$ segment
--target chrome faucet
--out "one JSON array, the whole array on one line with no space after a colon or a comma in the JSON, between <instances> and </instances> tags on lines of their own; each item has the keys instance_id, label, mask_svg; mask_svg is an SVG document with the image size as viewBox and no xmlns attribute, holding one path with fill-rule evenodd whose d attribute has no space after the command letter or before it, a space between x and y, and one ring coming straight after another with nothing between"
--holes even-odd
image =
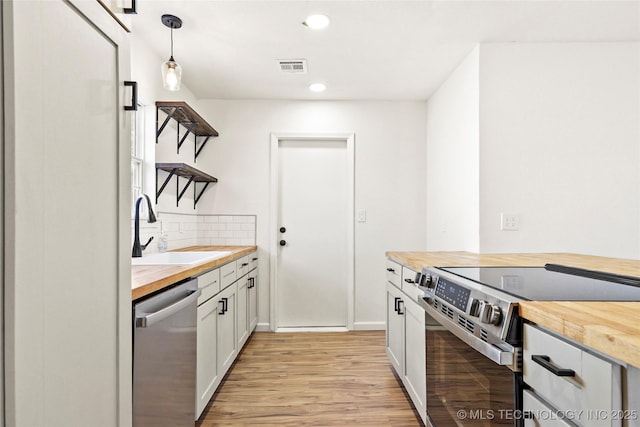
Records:
<instances>
[{"instance_id":1,"label":"chrome faucet","mask_svg":"<svg viewBox=\"0 0 640 427\"><path fill-rule=\"evenodd\" d=\"M143 245L140 244L139 229L139 224L140 220L139 218L140 204L144 198L146 202L148 209L148 217L147 219L148 223L153 223L157 221L156 217L153 211L151 203L148 195L143 194L137 198L135 206L134 227L134 240L132 252L132 257L142 257L142 252L149 244L153 240L153 236Z\"/></svg>"}]
</instances>

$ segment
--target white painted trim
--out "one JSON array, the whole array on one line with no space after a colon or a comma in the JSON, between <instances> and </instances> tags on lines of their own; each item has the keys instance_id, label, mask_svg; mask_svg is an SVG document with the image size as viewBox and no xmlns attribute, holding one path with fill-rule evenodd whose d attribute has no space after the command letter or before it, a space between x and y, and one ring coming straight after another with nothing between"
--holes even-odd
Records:
<instances>
[{"instance_id":1,"label":"white painted trim","mask_svg":"<svg viewBox=\"0 0 640 427\"><path fill-rule=\"evenodd\" d=\"M254 331L257 332L267 332L271 331L269 323L258 323L255 328Z\"/></svg>"},{"instance_id":2,"label":"white painted trim","mask_svg":"<svg viewBox=\"0 0 640 427\"><path fill-rule=\"evenodd\" d=\"M307 332L347 332L350 330L345 327L285 327L283 328L277 328L275 332L280 333L286 333Z\"/></svg>"},{"instance_id":3,"label":"white painted trim","mask_svg":"<svg viewBox=\"0 0 640 427\"><path fill-rule=\"evenodd\" d=\"M353 329L356 330L386 330L386 322L382 321L377 321L375 322L356 322Z\"/></svg>"},{"instance_id":4,"label":"white painted trim","mask_svg":"<svg viewBox=\"0 0 640 427\"><path fill-rule=\"evenodd\" d=\"M329 140L345 142L347 151L348 177L350 181L347 192L347 260L348 264L347 281L347 303L348 307L347 316L347 330L354 329L355 280L354 275L354 227L355 215L354 211L355 201L355 133L272 133L270 137L270 206L269 231L270 241L269 245L270 253L270 331L276 331L278 322L277 315L277 257L278 251L277 244L278 240L277 231L278 227L276 223L278 216L278 157L279 142L288 140L303 141L318 140L325 141Z\"/></svg>"}]
</instances>

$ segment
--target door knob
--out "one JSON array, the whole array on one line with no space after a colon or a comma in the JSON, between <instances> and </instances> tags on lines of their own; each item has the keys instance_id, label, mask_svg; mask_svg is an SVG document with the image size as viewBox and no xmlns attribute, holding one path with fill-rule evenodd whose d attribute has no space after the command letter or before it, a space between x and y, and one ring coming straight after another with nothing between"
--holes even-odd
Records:
<instances>
[{"instance_id":1,"label":"door knob","mask_svg":"<svg viewBox=\"0 0 640 427\"><path fill-rule=\"evenodd\" d=\"M286 232L286 228L283 226L284 227L280 227L279 231L282 233L285 233Z\"/></svg>"},{"instance_id":2,"label":"door knob","mask_svg":"<svg viewBox=\"0 0 640 427\"><path fill-rule=\"evenodd\" d=\"M279 244L281 245L279 246L284 246L286 245L286 241L284 240L280 240Z\"/></svg>"}]
</instances>

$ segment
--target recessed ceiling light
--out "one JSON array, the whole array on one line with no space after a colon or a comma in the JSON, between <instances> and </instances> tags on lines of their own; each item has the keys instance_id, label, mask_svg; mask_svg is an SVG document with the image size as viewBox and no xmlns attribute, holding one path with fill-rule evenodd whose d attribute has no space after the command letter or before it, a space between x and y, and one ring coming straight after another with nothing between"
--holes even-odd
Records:
<instances>
[{"instance_id":1,"label":"recessed ceiling light","mask_svg":"<svg viewBox=\"0 0 640 427\"><path fill-rule=\"evenodd\" d=\"M313 92L322 92L326 90L326 85L322 83L314 83L309 85L309 90Z\"/></svg>"},{"instance_id":2,"label":"recessed ceiling light","mask_svg":"<svg viewBox=\"0 0 640 427\"><path fill-rule=\"evenodd\" d=\"M329 17L327 15L319 14L309 15L302 24L312 29L324 29L329 25L330 21Z\"/></svg>"}]
</instances>

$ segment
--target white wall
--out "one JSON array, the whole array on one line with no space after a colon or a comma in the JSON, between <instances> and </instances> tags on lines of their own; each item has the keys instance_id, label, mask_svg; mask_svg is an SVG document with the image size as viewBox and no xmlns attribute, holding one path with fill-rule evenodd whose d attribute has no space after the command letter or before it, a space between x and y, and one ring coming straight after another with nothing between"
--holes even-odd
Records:
<instances>
[{"instance_id":1,"label":"white wall","mask_svg":"<svg viewBox=\"0 0 640 427\"><path fill-rule=\"evenodd\" d=\"M427 214L427 250L464 250L472 252L479 252L479 95L479 49L475 48L464 60L429 100L427 107L427 176L426 180L428 213Z\"/></svg>"},{"instance_id":2,"label":"white wall","mask_svg":"<svg viewBox=\"0 0 640 427\"><path fill-rule=\"evenodd\" d=\"M480 53L480 183L480 235L482 252L563 251L627 258L640 258L640 47L639 43L604 43L520 44L481 44ZM521 214L521 229L517 231L500 231L500 212L513 212Z\"/></svg>"},{"instance_id":3,"label":"white wall","mask_svg":"<svg viewBox=\"0 0 640 427\"><path fill-rule=\"evenodd\" d=\"M357 328L383 327L385 318L384 280L379 280L384 267L384 252L390 250L425 250L425 226L424 173L426 111L424 102L239 101L199 100L199 111L221 134L212 145L202 152L202 165L220 180L199 202L198 210L203 213L226 214L257 214L257 243L261 252L259 298L259 322L265 325L269 320L269 276L268 251L271 232L269 198L270 136L272 132L318 133L355 132L355 208L367 210L367 222L355 224L355 323Z\"/></svg>"},{"instance_id":4,"label":"white wall","mask_svg":"<svg viewBox=\"0 0 640 427\"><path fill-rule=\"evenodd\" d=\"M626 258L640 258L640 46L636 43L555 43L533 44L511 43L507 44L483 44L466 59L428 102L428 163L427 194L429 210L427 215L428 249L433 250L473 250L477 242L479 252L572 252ZM500 230L501 212L519 214L521 221L519 231ZM479 188L479 197L474 201L472 189ZM448 206L465 211L458 216Z\"/></svg>"}]
</instances>

